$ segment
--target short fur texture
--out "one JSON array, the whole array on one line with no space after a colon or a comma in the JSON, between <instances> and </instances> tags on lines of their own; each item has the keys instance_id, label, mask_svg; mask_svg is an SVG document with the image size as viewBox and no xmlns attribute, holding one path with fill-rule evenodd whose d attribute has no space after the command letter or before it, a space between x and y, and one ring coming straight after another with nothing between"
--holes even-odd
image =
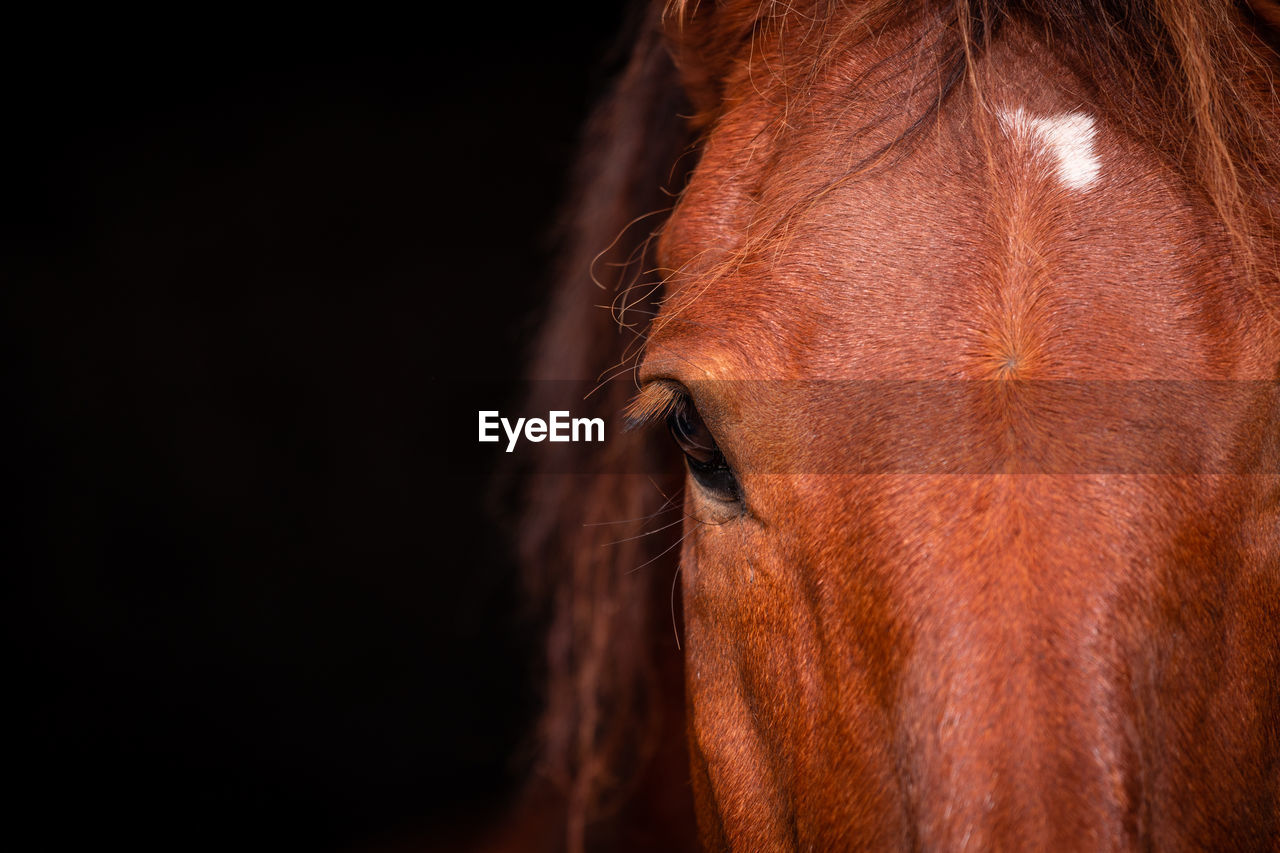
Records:
<instances>
[{"instance_id":1,"label":"short fur texture","mask_svg":"<svg viewBox=\"0 0 1280 853\"><path fill-rule=\"evenodd\" d=\"M650 481L619 460L638 455L679 475L679 457L660 430L631 433L586 475L531 474L521 542L531 588L550 616L542 772L562 794L568 847L678 846L688 825L679 724L684 705L700 840L710 849L1277 849L1280 813L1280 481L1276 407L1280 148L1272 6L1192 1L699 2L652 7L624 76L590 128L577 204L567 229L565 267L538 349L536 377L594 379L612 372L687 387L743 483L743 507L718 505L694 484ZM1023 381L1252 381L1238 407L1193 397L1173 415L1177 428L1228 461L1210 474L1117 474L1088 471L1074 420ZM878 403L818 382L808 397L770 398L776 380L953 382L974 391L952 419L868 419ZM1074 133L1086 118L1098 167L1086 189L1065 179L1035 122L1075 116ZM674 567L659 559L673 539L636 534L666 525L682 505L683 689L666 606ZM880 461L927 458L943 447L992 474L855 473L854 453ZM607 382L578 415L618 417L636 384ZM838 473L769 475L780 458ZM593 269L618 296L613 317L602 312Z\"/></svg>"}]
</instances>

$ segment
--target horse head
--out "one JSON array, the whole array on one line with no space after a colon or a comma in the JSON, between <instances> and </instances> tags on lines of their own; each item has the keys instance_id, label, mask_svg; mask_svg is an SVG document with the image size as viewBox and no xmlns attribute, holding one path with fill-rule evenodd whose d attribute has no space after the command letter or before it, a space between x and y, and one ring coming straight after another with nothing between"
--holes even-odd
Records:
<instances>
[{"instance_id":1,"label":"horse head","mask_svg":"<svg viewBox=\"0 0 1280 853\"><path fill-rule=\"evenodd\" d=\"M656 277L623 283L628 305L648 305L630 373L631 452L685 461L678 555L687 739L700 838L710 849L1027 849L1267 846L1280 830L1280 329L1276 322L1277 101L1266 83L1275 63L1250 12L1197 4L1019 3L751 3L676 3L663 10L660 38L641 43L631 74L687 97L687 181L649 240L635 241Z\"/></svg>"}]
</instances>

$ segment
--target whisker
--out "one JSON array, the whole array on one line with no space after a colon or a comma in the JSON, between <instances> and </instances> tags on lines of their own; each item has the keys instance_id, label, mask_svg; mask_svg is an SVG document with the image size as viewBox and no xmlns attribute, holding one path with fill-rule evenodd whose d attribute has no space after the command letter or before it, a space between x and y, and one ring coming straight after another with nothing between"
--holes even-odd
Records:
<instances>
[{"instance_id":1,"label":"whisker","mask_svg":"<svg viewBox=\"0 0 1280 853\"><path fill-rule=\"evenodd\" d=\"M683 498L683 492L676 492L669 496L666 493L652 477L646 477L646 478L659 494L665 498L667 503L672 502L677 497Z\"/></svg>"},{"instance_id":2,"label":"whisker","mask_svg":"<svg viewBox=\"0 0 1280 853\"><path fill-rule=\"evenodd\" d=\"M675 610L674 602L676 586L681 570L681 566L677 565L671 586L670 595L670 609L672 622L676 645L678 650L682 650L679 634Z\"/></svg>"},{"instance_id":3,"label":"whisker","mask_svg":"<svg viewBox=\"0 0 1280 853\"><path fill-rule=\"evenodd\" d=\"M703 527L718 527L739 519L735 517L715 522L708 522L687 513L683 513L683 517L692 521L697 525L691 533L696 533ZM690 533L682 536L670 546L651 559L633 569L628 571L628 575L634 573L660 558L685 540ZM754 576L754 569L752 565L752 579ZM666 525L670 527L675 525Z\"/></svg>"},{"instance_id":4,"label":"whisker","mask_svg":"<svg viewBox=\"0 0 1280 853\"><path fill-rule=\"evenodd\" d=\"M650 531L645 532L632 536L605 543L600 547L606 547L640 539L653 535L683 522L687 516L685 516L677 520Z\"/></svg>"},{"instance_id":5,"label":"whisker","mask_svg":"<svg viewBox=\"0 0 1280 853\"><path fill-rule=\"evenodd\" d=\"M638 566L628 571L627 574L634 574L664 556L676 547L682 544L688 534L681 536L674 542L657 555Z\"/></svg>"},{"instance_id":6,"label":"whisker","mask_svg":"<svg viewBox=\"0 0 1280 853\"><path fill-rule=\"evenodd\" d=\"M671 511L676 508L669 505L673 502L673 498L668 497L659 509L648 515L640 517L613 521L591 522L586 522L582 523L582 527L608 526L648 521L665 512Z\"/></svg>"}]
</instances>

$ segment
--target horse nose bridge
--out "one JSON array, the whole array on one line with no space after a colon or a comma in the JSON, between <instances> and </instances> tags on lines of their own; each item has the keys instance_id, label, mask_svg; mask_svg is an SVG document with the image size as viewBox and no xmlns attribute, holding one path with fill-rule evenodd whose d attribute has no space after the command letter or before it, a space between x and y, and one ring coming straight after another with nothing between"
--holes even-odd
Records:
<instances>
[{"instance_id":1,"label":"horse nose bridge","mask_svg":"<svg viewBox=\"0 0 1280 853\"><path fill-rule=\"evenodd\" d=\"M1140 773L1132 734L1136 715L1122 647L1111 627L1113 591L1103 588L1117 555L1097 553L1087 557L1065 546L1050 526L1029 525L1025 516L999 501L987 504L981 519L999 533L978 542L942 529L915 571L929 576L916 595L906 594L916 627L914 646L900 682L899 746L907 768L905 784L925 849L1094 849L1121 846L1135 833L1135 805L1140 799Z\"/></svg>"},{"instance_id":2,"label":"horse nose bridge","mask_svg":"<svg viewBox=\"0 0 1280 853\"><path fill-rule=\"evenodd\" d=\"M1137 799L1137 763L1115 683L1101 679L1093 667L1084 665L1053 670L1044 665L1043 649L1029 649L1023 659L993 636L967 656L920 666L911 674L904 699L900 743L907 758L907 785L925 849L1077 849L1082 845L1090 849L1115 846L1132 831L1132 808Z\"/></svg>"}]
</instances>

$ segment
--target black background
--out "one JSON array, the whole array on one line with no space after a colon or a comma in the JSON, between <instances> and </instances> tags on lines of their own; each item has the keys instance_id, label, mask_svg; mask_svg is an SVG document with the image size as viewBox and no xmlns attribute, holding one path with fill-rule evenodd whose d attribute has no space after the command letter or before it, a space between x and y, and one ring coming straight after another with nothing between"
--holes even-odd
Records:
<instances>
[{"instance_id":1,"label":"black background","mask_svg":"<svg viewBox=\"0 0 1280 853\"><path fill-rule=\"evenodd\" d=\"M486 514L491 471L444 465L452 450L432 424L475 415L457 397L471 379L511 394L550 279L551 236L583 118L622 62L620 4L424 7L412 18L378 17L357 9L272 17L220 7L82 18L58 10L8 21L3 52L5 160L0 245L6 433L6 630L14 659L4 691L11 712L6 764L21 793L7 802L14 832L48 849L117 841L135 849L395 849L446 845L490 821L521 772L522 736L534 701L535 626L522 616L504 517Z\"/></svg>"}]
</instances>

